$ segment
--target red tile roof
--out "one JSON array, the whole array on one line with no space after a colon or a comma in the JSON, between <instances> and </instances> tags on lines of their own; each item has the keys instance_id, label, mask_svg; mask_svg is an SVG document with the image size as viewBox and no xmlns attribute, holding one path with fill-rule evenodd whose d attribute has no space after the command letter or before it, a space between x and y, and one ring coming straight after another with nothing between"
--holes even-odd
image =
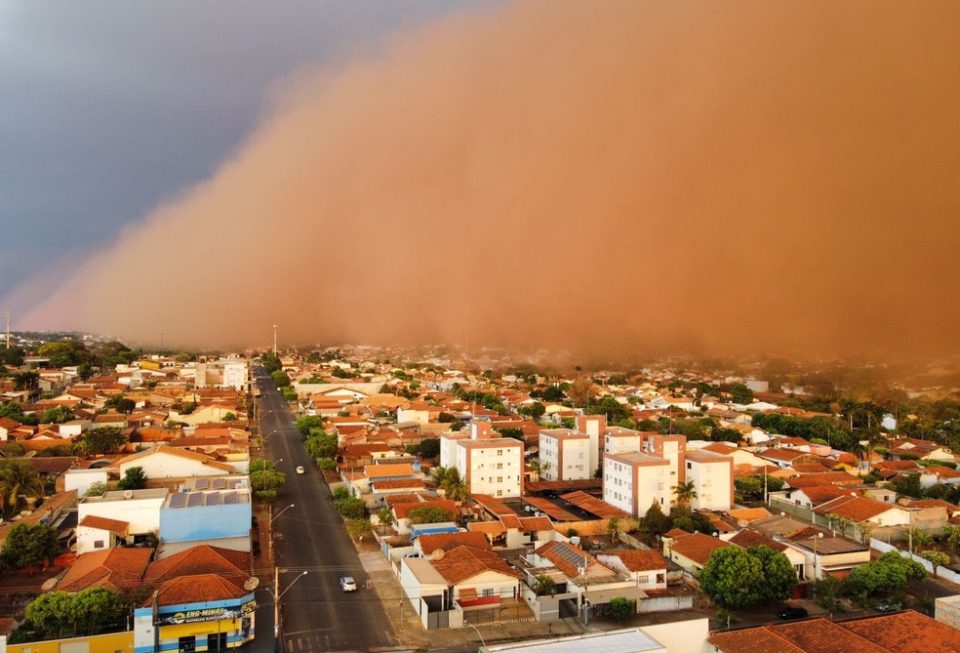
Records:
<instances>
[{"instance_id":1,"label":"red tile roof","mask_svg":"<svg viewBox=\"0 0 960 653\"><path fill-rule=\"evenodd\" d=\"M695 533L678 539L671 545L671 551L679 554L701 565L705 564L714 550L733 545L702 533Z\"/></svg>"},{"instance_id":2,"label":"red tile roof","mask_svg":"<svg viewBox=\"0 0 960 653\"><path fill-rule=\"evenodd\" d=\"M646 551L629 549L622 549L618 550L608 551L602 555L616 556L621 560L626 568L632 572L651 571L655 570L666 569L668 564L665 558L657 552L650 550Z\"/></svg>"},{"instance_id":3,"label":"red tile roof","mask_svg":"<svg viewBox=\"0 0 960 653\"><path fill-rule=\"evenodd\" d=\"M512 568L498 555L488 550L461 545L445 553L440 559L431 562L432 566L449 582L453 584L459 584L483 572L492 571L516 578L520 577L518 573Z\"/></svg>"},{"instance_id":4,"label":"red tile roof","mask_svg":"<svg viewBox=\"0 0 960 653\"><path fill-rule=\"evenodd\" d=\"M140 586L153 552L150 548L113 548L107 550L83 554L79 556L60 582L57 589L68 592L77 592L92 587L104 587L117 591L134 589Z\"/></svg>"},{"instance_id":5,"label":"red tile roof","mask_svg":"<svg viewBox=\"0 0 960 653\"><path fill-rule=\"evenodd\" d=\"M88 515L78 524L81 526L107 531L122 537L128 535L130 526L129 522L125 521L111 519L94 515Z\"/></svg>"},{"instance_id":6,"label":"red tile roof","mask_svg":"<svg viewBox=\"0 0 960 653\"><path fill-rule=\"evenodd\" d=\"M486 535L482 532L468 531L469 532L447 533L421 535L417 540L423 553L427 555L438 549L449 550L461 545L470 546L483 549L489 549L490 545Z\"/></svg>"}]
</instances>

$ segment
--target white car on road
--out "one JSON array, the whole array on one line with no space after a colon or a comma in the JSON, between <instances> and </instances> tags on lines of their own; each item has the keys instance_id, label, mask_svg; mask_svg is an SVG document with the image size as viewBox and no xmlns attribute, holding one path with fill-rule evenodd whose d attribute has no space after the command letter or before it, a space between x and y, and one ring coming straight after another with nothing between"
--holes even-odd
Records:
<instances>
[{"instance_id":1,"label":"white car on road","mask_svg":"<svg viewBox=\"0 0 960 653\"><path fill-rule=\"evenodd\" d=\"M305 474L305 470L303 466L297 466L296 469L296 473L300 475L301 475Z\"/></svg>"}]
</instances>

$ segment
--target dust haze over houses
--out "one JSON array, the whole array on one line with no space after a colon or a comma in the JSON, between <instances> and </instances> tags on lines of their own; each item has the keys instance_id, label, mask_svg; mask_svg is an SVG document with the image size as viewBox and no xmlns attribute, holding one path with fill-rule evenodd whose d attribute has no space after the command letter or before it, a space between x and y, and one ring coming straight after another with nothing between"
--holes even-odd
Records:
<instances>
[{"instance_id":1,"label":"dust haze over houses","mask_svg":"<svg viewBox=\"0 0 960 653\"><path fill-rule=\"evenodd\" d=\"M549 1L498 5L397 33L378 53L293 78L269 103L259 126L214 174L126 229L33 306L19 326L119 332L132 341L155 342L159 315L170 346L265 345L276 322L286 341L458 342L560 346L607 352L679 348L700 352L838 353L873 348L921 354L947 352L960 332L960 183L960 5L955 3L575 2Z\"/></svg>"}]
</instances>

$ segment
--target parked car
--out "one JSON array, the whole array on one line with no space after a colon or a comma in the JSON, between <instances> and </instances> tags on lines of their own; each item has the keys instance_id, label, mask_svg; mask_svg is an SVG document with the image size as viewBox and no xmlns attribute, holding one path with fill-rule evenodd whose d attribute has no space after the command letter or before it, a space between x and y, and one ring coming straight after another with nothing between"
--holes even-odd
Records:
<instances>
[{"instance_id":1,"label":"parked car","mask_svg":"<svg viewBox=\"0 0 960 653\"><path fill-rule=\"evenodd\" d=\"M875 609L880 612L892 612L901 610L903 607L902 603L898 600L894 598L886 598L878 601L875 605Z\"/></svg>"},{"instance_id":2,"label":"parked car","mask_svg":"<svg viewBox=\"0 0 960 653\"><path fill-rule=\"evenodd\" d=\"M777 613L777 616L782 619L800 619L808 616L808 612L804 607L790 606L786 606Z\"/></svg>"},{"instance_id":3,"label":"parked car","mask_svg":"<svg viewBox=\"0 0 960 653\"><path fill-rule=\"evenodd\" d=\"M339 583L343 592L354 592L358 590L357 584L354 578L350 576L342 577L339 579Z\"/></svg>"},{"instance_id":4,"label":"parked car","mask_svg":"<svg viewBox=\"0 0 960 653\"><path fill-rule=\"evenodd\" d=\"M305 470L303 466L297 466L296 469L296 473L300 475L301 475L305 474Z\"/></svg>"}]
</instances>

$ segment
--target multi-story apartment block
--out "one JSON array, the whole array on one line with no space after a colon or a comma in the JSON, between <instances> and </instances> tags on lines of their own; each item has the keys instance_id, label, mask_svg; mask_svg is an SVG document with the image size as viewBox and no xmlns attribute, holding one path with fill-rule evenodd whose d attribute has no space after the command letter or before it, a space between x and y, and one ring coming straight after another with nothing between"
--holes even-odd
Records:
<instances>
[{"instance_id":1,"label":"multi-story apartment block","mask_svg":"<svg viewBox=\"0 0 960 653\"><path fill-rule=\"evenodd\" d=\"M540 477L545 480L576 480L593 478L594 472L591 466L592 441L589 435L568 429L548 429L540 432L539 439Z\"/></svg>"},{"instance_id":2,"label":"multi-story apartment block","mask_svg":"<svg viewBox=\"0 0 960 653\"><path fill-rule=\"evenodd\" d=\"M665 514L669 514L672 489L670 470L671 464L669 460L637 452L629 453L609 454L604 456L603 479L603 501L636 517L643 517L653 502L658 503Z\"/></svg>"},{"instance_id":3,"label":"multi-story apartment block","mask_svg":"<svg viewBox=\"0 0 960 653\"><path fill-rule=\"evenodd\" d=\"M685 480L692 483L696 495L689 505L694 509L701 509L721 511L730 510L733 505L734 495L733 470L733 458L701 450L690 450L685 457Z\"/></svg>"},{"instance_id":4,"label":"multi-story apartment block","mask_svg":"<svg viewBox=\"0 0 960 653\"><path fill-rule=\"evenodd\" d=\"M442 466L455 467L464 481L470 494L485 494L496 497L518 497L522 495L524 464L524 443L516 439L497 437L489 423L473 421L467 435L455 433L442 435L440 445Z\"/></svg>"}]
</instances>

